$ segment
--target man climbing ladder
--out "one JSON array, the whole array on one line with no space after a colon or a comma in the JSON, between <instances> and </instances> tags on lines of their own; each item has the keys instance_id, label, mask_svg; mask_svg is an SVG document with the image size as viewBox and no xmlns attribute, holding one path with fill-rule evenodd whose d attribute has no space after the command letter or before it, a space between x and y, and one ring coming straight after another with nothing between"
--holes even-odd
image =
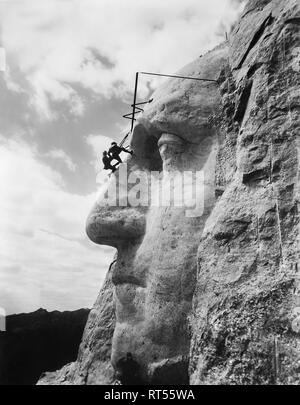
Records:
<instances>
[{"instance_id":1,"label":"man climbing ladder","mask_svg":"<svg viewBox=\"0 0 300 405\"><path fill-rule=\"evenodd\" d=\"M116 142L112 142L111 146L108 152L108 154L111 158L112 160L114 159L118 161L120 163L122 163L122 158L121 160L120 154L121 152L125 152L131 154L132 156L133 152L134 151L130 151L125 148L118 146Z\"/></svg>"},{"instance_id":2,"label":"man climbing ladder","mask_svg":"<svg viewBox=\"0 0 300 405\"><path fill-rule=\"evenodd\" d=\"M104 166L104 170L111 170L111 173L114 173L116 170L116 166L119 164L117 163L114 165L111 164L112 159L108 155L107 151L104 151L103 154L102 161Z\"/></svg>"},{"instance_id":3,"label":"man climbing ladder","mask_svg":"<svg viewBox=\"0 0 300 405\"><path fill-rule=\"evenodd\" d=\"M106 151L103 152L103 156L102 161L104 166L104 170L109 170L113 173L116 171L117 167L122 161L122 160L119 153L124 152L131 154L132 156L133 152L134 151L130 151L118 145L117 144L116 142L112 142L111 146L108 152ZM118 160L117 161L113 166L111 162L114 160Z\"/></svg>"}]
</instances>

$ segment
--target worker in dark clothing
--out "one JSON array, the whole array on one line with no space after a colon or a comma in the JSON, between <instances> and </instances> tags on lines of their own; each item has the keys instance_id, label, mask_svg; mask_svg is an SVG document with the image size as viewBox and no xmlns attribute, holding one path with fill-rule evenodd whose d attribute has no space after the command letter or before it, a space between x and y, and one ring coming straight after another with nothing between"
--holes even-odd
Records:
<instances>
[{"instance_id":1,"label":"worker in dark clothing","mask_svg":"<svg viewBox=\"0 0 300 405\"><path fill-rule=\"evenodd\" d=\"M114 165L111 164L112 158L108 155L107 151L104 151L102 160L104 167L105 170L112 170L112 174L113 173L116 171L116 167L118 164L118 163Z\"/></svg>"},{"instance_id":2,"label":"worker in dark clothing","mask_svg":"<svg viewBox=\"0 0 300 405\"><path fill-rule=\"evenodd\" d=\"M117 363L117 367L118 371L116 376L120 381L123 385L142 385L143 383L141 376L141 372L139 364L134 360L132 354L127 352L126 357L121 358Z\"/></svg>"},{"instance_id":3,"label":"worker in dark clothing","mask_svg":"<svg viewBox=\"0 0 300 405\"><path fill-rule=\"evenodd\" d=\"M111 146L108 152L108 154L112 159L112 160L114 159L118 161L118 163L122 163L122 160L120 156L119 156L122 151L128 153L132 155L133 153L133 152L128 150L125 148L118 146L116 142L112 142Z\"/></svg>"}]
</instances>

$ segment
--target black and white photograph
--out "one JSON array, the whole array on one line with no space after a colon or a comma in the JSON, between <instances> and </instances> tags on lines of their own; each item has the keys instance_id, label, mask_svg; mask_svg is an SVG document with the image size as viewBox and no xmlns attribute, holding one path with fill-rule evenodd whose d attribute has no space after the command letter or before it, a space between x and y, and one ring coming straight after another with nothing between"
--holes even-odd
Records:
<instances>
[{"instance_id":1,"label":"black and white photograph","mask_svg":"<svg viewBox=\"0 0 300 405\"><path fill-rule=\"evenodd\" d=\"M0 386L99 386L99 399L133 402L140 400L199 400L203 386L300 386L300 242L299 234L300 168L300 1L293 0L0 0Z\"/></svg>"}]
</instances>

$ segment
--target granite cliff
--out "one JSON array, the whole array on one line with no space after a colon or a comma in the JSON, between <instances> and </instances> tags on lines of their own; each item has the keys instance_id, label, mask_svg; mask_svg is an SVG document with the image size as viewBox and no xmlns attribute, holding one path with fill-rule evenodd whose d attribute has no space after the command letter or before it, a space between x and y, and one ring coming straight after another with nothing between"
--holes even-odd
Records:
<instances>
[{"instance_id":1,"label":"granite cliff","mask_svg":"<svg viewBox=\"0 0 300 405\"><path fill-rule=\"evenodd\" d=\"M87 221L87 234L95 243L115 246L118 252L87 323L77 360L55 373L47 373L39 384L112 384L117 377L123 384L299 384L300 357L299 246L299 150L300 96L299 92L300 60L299 32L300 8L298 0L250 0L226 43L220 45L181 70L180 75L211 78L217 82L207 82L170 79L154 93L152 102L136 124L131 141L134 154L126 163L129 174L160 172L164 180L173 173L202 171L204 175L202 193L203 211L201 216L185 215L189 201L182 207L151 207L122 204L114 207L97 200ZM115 183L124 188L124 180L117 171L108 185L109 190ZM125 197L120 193L118 202Z\"/></svg>"}]
</instances>

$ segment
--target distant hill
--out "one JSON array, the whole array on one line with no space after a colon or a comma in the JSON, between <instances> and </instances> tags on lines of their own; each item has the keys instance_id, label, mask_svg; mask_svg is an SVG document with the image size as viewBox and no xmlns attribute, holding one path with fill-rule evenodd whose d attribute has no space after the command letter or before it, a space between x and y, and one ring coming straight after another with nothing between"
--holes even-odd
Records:
<instances>
[{"instance_id":1,"label":"distant hill","mask_svg":"<svg viewBox=\"0 0 300 405\"><path fill-rule=\"evenodd\" d=\"M0 332L0 385L28 385L35 384L43 372L48 371L53 371L72 361L76 360L79 346L90 309L81 309L74 311L69 311L61 312L57 311L49 312L43 309L40 309L34 312L25 314L9 315L6 319L6 332Z\"/></svg>"}]
</instances>

